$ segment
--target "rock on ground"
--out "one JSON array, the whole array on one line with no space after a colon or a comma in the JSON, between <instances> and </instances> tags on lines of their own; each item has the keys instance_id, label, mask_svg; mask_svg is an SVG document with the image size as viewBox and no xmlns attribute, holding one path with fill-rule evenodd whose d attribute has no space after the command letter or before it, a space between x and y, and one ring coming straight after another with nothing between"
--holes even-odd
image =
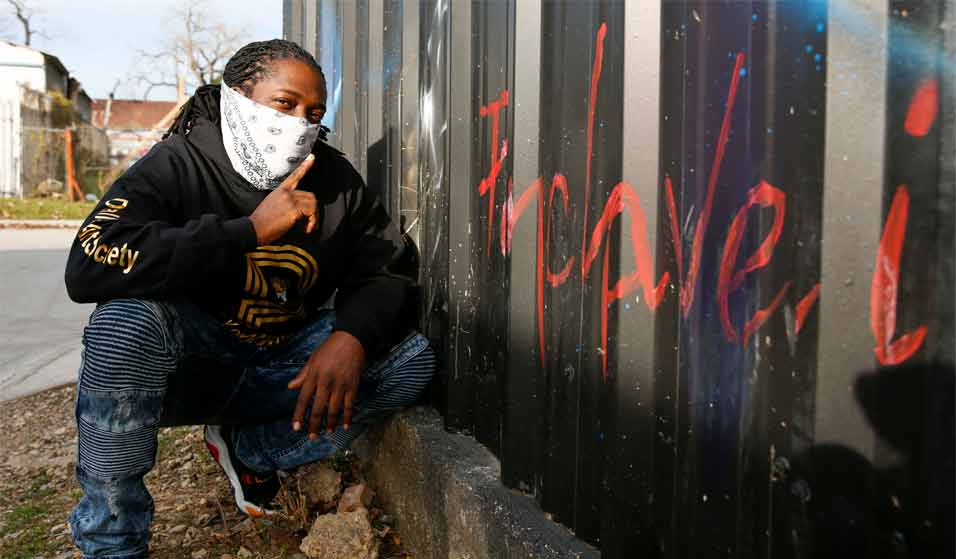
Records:
<instances>
[{"instance_id":1,"label":"rock on ground","mask_svg":"<svg viewBox=\"0 0 956 559\"><path fill-rule=\"evenodd\" d=\"M378 559L378 543L368 519L368 512L364 508L352 512L327 514L318 516L312 526L308 535L302 542L300 548L310 559Z\"/></svg>"},{"instance_id":2,"label":"rock on ground","mask_svg":"<svg viewBox=\"0 0 956 559\"><path fill-rule=\"evenodd\" d=\"M338 513L351 512L363 508L369 508L372 502L375 492L364 484L360 483L348 487L343 493L339 501L337 511Z\"/></svg>"},{"instance_id":3,"label":"rock on ground","mask_svg":"<svg viewBox=\"0 0 956 559\"><path fill-rule=\"evenodd\" d=\"M310 507L315 505L332 503L338 497L342 480L342 475L325 462L319 462L302 467L294 474L297 480L299 489L305 496Z\"/></svg>"}]
</instances>

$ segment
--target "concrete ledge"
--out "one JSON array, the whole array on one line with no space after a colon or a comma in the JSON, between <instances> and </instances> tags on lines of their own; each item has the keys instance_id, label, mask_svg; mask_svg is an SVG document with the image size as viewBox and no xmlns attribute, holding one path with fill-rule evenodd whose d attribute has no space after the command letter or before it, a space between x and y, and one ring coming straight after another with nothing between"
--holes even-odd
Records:
<instances>
[{"instance_id":1,"label":"concrete ledge","mask_svg":"<svg viewBox=\"0 0 956 559\"><path fill-rule=\"evenodd\" d=\"M549 520L530 497L504 487L500 481L500 464L493 455L471 437L447 433L435 409L418 407L399 413L358 440L353 447L376 491L396 517L403 542L415 556L425 559L475 559L488 557L516 559L545 558L600 558L600 552L576 538L566 528Z\"/></svg>"},{"instance_id":2,"label":"concrete ledge","mask_svg":"<svg viewBox=\"0 0 956 559\"><path fill-rule=\"evenodd\" d=\"M8 228L11 229L67 229L78 230L84 220L61 220L57 219L41 220L0 219L0 229Z\"/></svg>"}]
</instances>

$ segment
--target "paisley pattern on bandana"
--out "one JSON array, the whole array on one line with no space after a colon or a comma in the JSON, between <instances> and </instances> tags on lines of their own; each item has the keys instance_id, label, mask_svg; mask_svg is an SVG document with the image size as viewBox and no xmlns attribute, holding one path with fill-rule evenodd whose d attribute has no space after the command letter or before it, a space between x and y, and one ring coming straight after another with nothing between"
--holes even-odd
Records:
<instances>
[{"instance_id":1,"label":"paisley pattern on bandana","mask_svg":"<svg viewBox=\"0 0 956 559\"><path fill-rule=\"evenodd\" d=\"M224 146L234 169L258 190L274 189L305 157L311 150L320 132L320 124L310 124L307 119L286 114L255 102L222 83L221 90L221 124Z\"/></svg>"}]
</instances>

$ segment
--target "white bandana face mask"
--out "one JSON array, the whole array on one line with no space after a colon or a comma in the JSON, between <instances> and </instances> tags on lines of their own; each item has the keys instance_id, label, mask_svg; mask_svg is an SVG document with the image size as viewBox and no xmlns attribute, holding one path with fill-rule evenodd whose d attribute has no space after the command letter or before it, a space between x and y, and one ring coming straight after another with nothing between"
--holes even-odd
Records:
<instances>
[{"instance_id":1,"label":"white bandana face mask","mask_svg":"<svg viewBox=\"0 0 956 559\"><path fill-rule=\"evenodd\" d=\"M276 188L288 174L298 166L311 151L320 131L320 124L310 124L307 119L289 115L253 101L222 83L221 88L221 124L224 146L234 169L257 189L266 190Z\"/></svg>"}]
</instances>

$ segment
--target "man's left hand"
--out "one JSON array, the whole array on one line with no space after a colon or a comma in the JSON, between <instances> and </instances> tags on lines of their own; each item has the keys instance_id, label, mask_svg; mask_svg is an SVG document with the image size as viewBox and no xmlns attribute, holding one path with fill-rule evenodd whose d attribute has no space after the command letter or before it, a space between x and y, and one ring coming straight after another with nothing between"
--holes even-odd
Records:
<instances>
[{"instance_id":1,"label":"man's left hand","mask_svg":"<svg viewBox=\"0 0 956 559\"><path fill-rule=\"evenodd\" d=\"M315 440L318 436L319 427L322 417L327 413L326 432L331 432L336 426L341 411L342 426L348 430L351 421L352 405L356 396L365 357L364 348L356 338L347 332L337 331L331 334L311 355L308 361L296 377L288 384L288 388L300 391L293 417L293 429L297 431L301 430L309 400L313 400L309 423L309 438Z\"/></svg>"}]
</instances>

